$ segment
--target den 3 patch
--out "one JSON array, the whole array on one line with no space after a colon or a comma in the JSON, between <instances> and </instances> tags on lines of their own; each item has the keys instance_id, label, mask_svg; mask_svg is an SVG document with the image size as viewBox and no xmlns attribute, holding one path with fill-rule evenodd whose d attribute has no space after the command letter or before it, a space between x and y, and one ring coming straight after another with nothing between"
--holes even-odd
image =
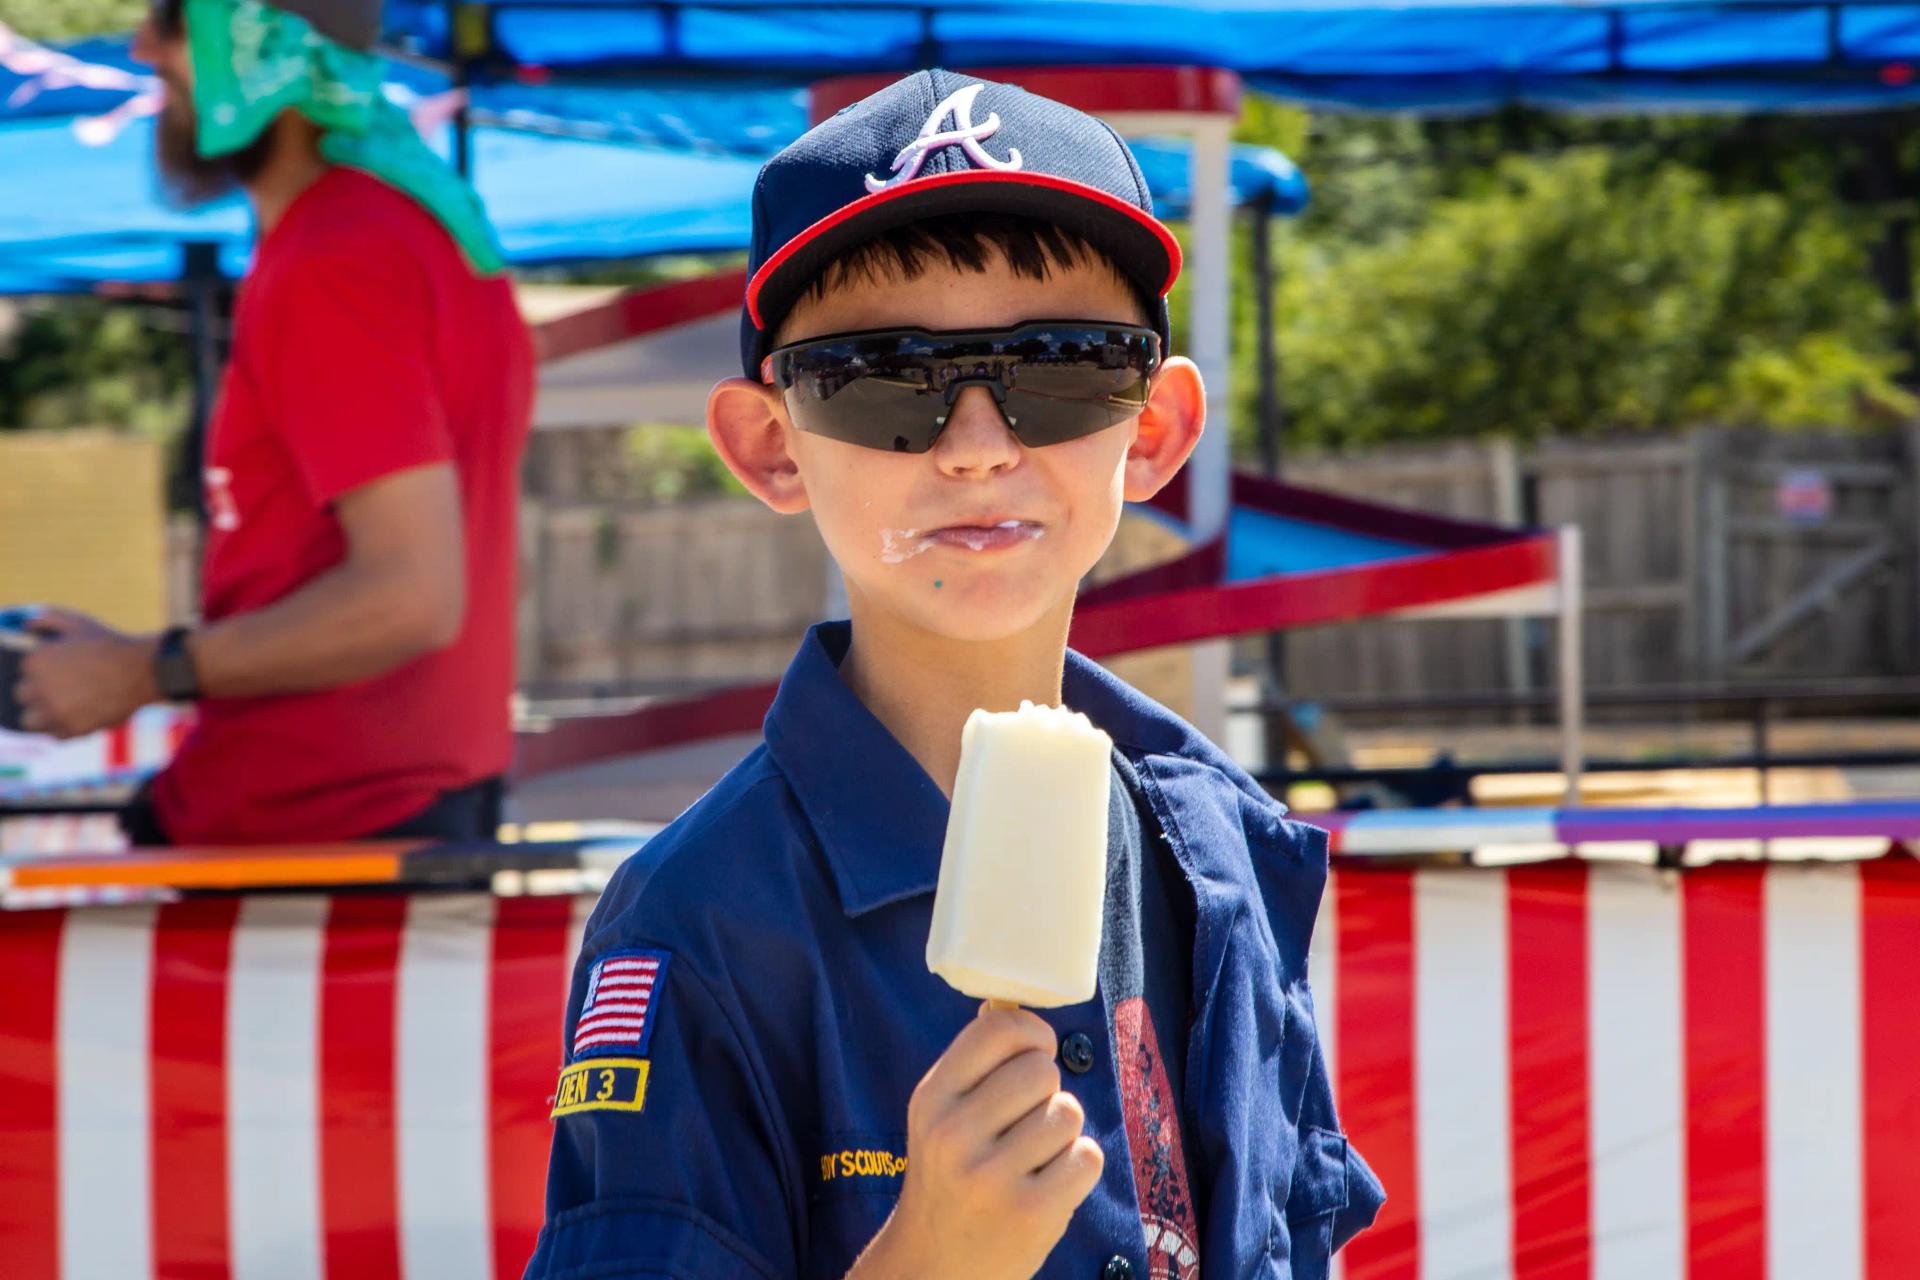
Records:
<instances>
[{"instance_id":1,"label":"den 3 patch","mask_svg":"<svg viewBox=\"0 0 1920 1280\"><path fill-rule=\"evenodd\" d=\"M562 1071L551 1114L552 1119L589 1110L643 1111L651 1062L645 1059L597 1057L569 1066Z\"/></svg>"},{"instance_id":2,"label":"den 3 patch","mask_svg":"<svg viewBox=\"0 0 1920 1280\"><path fill-rule=\"evenodd\" d=\"M605 953L594 962L589 974L586 994L573 1035L569 1065L561 1073L551 1114L554 1118L591 1110L642 1111L644 1106L651 1063L645 1057L653 1028L654 1018L670 955L660 950L634 949Z\"/></svg>"}]
</instances>

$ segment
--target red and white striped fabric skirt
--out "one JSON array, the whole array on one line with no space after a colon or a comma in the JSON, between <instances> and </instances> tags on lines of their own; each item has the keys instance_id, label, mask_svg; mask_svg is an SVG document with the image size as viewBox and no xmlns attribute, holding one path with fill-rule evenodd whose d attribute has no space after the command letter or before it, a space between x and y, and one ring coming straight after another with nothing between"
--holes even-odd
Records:
<instances>
[{"instance_id":1,"label":"red and white striped fabric skirt","mask_svg":"<svg viewBox=\"0 0 1920 1280\"><path fill-rule=\"evenodd\" d=\"M1312 953L1318 1012L1347 1127L1392 1196L1379 1224L1342 1255L1346 1280L1524 1278L1909 1280L1920 1275L1920 1216L1908 1204L1920 1166L1920 862L1889 857L1865 864L1722 865L1675 875L1637 866L1558 864L1508 870L1340 868L1330 883ZM590 899L344 893L206 898L175 905L0 913L0 1273L11 1278L266 1277L517 1277L538 1230L565 986Z\"/></svg>"},{"instance_id":2,"label":"red and white striped fabric skirt","mask_svg":"<svg viewBox=\"0 0 1920 1280\"><path fill-rule=\"evenodd\" d=\"M1920 1005L1920 863L1902 855L1863 863L1722 864L1670 874L1639 866L1561 863L1502 871L1342 869L1331 880L1313 945L1311 977L1345 1127L1390 1191L1381 1219L1342 1254L1345 1280L1563 1280L1904 1280L1920 1275Z\"/></svg>"},{"instance_id":3,"label":"red and white striped fabric skirt","mask_svg":"<svg viewBox=\"0 0 1920 1280\"><path fill-rule=\"evenodd\" d=\"M380 1277L519 1277L539 1227L568 978L591 899L341 894L209 898L169 905L0 913L0 1274L12 1280L172 1277L375 1280Z\"/></svg>"}]
</instances>

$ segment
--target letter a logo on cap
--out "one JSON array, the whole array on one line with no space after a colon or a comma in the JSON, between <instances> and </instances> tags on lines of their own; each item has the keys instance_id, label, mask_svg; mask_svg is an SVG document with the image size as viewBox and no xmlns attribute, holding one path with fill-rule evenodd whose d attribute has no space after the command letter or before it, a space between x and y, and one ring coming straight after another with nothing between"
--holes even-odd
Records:
<instances>
[{"instance_id":1,"label":"letter a logo on cap","mask_svg":"<svg viewBox=\"0 0 1920 1280\"><path fill-rule=\"evenodd\" d=\"M891 165L892 176L884 180L869 174L865 175L865 186L870 193L876 193L902 184L915 178L929 156L942 148L959 145L973 164L979 167L1004 171L1021 169L1021 154L1017 148L1010 148L1006 161L994 158L981 147L980 142L997 131L1002 120L996 111L978 125L973 123L971 113L973 101L985 86L975 82L955 91L934 108L917 137L898 153ZM939 126L949 115L953 115L955 128L943 131Z\"/></svg>"}]
</instances>

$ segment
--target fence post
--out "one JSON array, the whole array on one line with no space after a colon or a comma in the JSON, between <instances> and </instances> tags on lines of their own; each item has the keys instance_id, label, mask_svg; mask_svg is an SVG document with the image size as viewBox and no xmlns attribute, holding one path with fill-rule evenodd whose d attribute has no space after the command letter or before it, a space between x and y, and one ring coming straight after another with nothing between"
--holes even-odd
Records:
<instances>
[{"instance_id":1,"label":"fence post","mask_svg":"<svg viewBox=\"0 0 1920 1280\"><path fill-rule=\"evenodd\" d=\"M1577 524L1565 524L1557 530L1556 567L1558 606L1559 715L1562 739L1561 764L1566 783L1564 804L1574 808L1581 802L1581 777L1584 766L1584 577L1581 530Z\"/></svg>"},{"instance_id":2,"label":"fence post","mask_svg":"<svg viewBox=\"0 0 1920 1280\"><path fill-rule=\"evenodd\" d=\"M1728 676L1727 657L1730 639L1730 531L1724 433L1717 428L1696 433L1700 442L1699 471L1700 494L1699 555L1696 562L1701 578L1694 588L1701 607L1700 650L1700 672L1702 679L1724 681Z\"/></svg>"},{"instance_id":3,"label":"fence post","mask_svg":"<svg viewBox=\"0 0 1920 1280\"><path fill-rule=\"evenodd\" d=\"M1489 464L1493 493L1494 515L1497 522L1509 527L1517 527L1525 523L1522 471L1517 449L1512 439L1502 436L1489 441ZM1507 692L1518 695L1531 693L1532 683L1527 641L1530 622L1526 618L1510 617L1502 621ZM1532 717L1529 711L1517 708L1510 718L1512 723L1524 724Z\"/></svg>"},{"instance_id":4,"label":"fence post","mask_svg":"<svg viewBox=\"0 0 1920 1280\"><path fill-rule=\"evenodd\" d=\"M1907 577L1908 603L1906 637L1920 636L1920 420L1907 423L1903 430L1908 476L1908 499L1905 512L1909 525L1911 559L1909 563Z\"/></svg>"}]
</instances>

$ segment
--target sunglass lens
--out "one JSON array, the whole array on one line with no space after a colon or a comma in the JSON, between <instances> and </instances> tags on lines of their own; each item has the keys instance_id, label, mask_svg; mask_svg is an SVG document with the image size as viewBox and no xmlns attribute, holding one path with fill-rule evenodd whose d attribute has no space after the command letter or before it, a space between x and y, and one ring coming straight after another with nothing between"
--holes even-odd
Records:
<instances>
[{"instance_id":1,"label":"sunglass lens","mask_svg":"<svg viewBox=\"0 0 1920 1280\"><path fill-rule=\"evenodd\" d=\"M945 409L942 397L901 380L862 375L853 376L836 387L827 379L800 374L785 396L791 416L798 429L847 443L894 452L921 453L930 449L938 434Z\"/></svg>"},{"instance_id":2,"label":"sunglass lens","mask_svg":"<svg viewBox=\"0 0 1920 1280\"><path fill-rule=\"evenodd\" d=\"M1144 405L1149 384L1146 376L1129 368L1110 369L1076 365L1023 365L1002 406L1016 437L1028 448L1039 448L1097 433L1137 415Z\"/></svg>"}]
</instances>

